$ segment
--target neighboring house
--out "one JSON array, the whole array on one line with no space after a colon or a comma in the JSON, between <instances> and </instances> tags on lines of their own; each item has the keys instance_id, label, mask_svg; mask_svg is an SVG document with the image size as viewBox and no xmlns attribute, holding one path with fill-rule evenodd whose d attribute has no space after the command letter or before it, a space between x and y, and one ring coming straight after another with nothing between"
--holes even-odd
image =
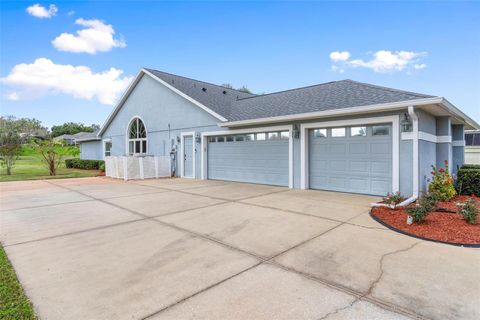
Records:
<instances>
[{"instance_id":1,"label":"neighboring house","mask_svg":"<svg viewBox=\"0 0 480 320\"><path fill-rule=\"evenodd\" d=\"M98 158L98 154L115 156L130 155L169 155L172 149L176 155L176 175L200 179L213 179L277 185L303 189L317 189L379 195L398 190L405 196L415 195L426 189L432 165L443 166L445 160L450 161L453 171L464 162L464 129L480 129L479 125L444 98L393 89L347 80L337 81L269 94L255 95L192 79L149 69L142 69L136 77L104 124L96 138L81 140L82 158Z\"/></svg>"},{"instance_id":2,"label":"neighboring house","mask_svg":"<svg viewBox=\"0 0 480 320\"><path fill-rule=\"evenodd\" d=\"M94 131L96 132L79 132L75 134L71 135L69 134L65 134L58 136L53 139L56 141L61 141L66 144L69 145L76 145L78 144L77 140L81 140L84 138L96 137L98 131Z\"/></svg>"},{"instance_id":3,"label":"neighboring house","mask_svg":"<svg viewBox=\"0 0 480 320\"><path fill-rule=\"evenodd\" d=\"M98 137L98 131L90 133L84 133L74 141L79 145L80 149L80 158L90 160L104 160L104 151L102 148L102 141L100 137ZM111 154L106 154L109 155Z\"/></svg>"},{"instance_id":4,"label":"neighboring house","mask_svg":"<svg viewBox=\"0 0 480 320\"><path fill-rule=\"evenodd\" d=\"M468 164L480 164L480 131L469 131L465 132L465 163Z\"/></svg>"}]
</instances>

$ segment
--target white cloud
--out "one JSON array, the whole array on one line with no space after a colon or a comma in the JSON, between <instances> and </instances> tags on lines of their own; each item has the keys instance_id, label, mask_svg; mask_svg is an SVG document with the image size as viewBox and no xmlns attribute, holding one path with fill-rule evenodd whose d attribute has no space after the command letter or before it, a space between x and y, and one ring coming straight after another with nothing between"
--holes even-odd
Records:
<instances>
[{"instance_id":1,"label":"white cloud","mask_svg":"<svg viewBox=\"0 0 480 320\"><path fill-rule=\"evenodd\" d=\"M48 9L44 7L39 4L34 4L26 9L27 13L35 17L40 18L50 18L53 16L55 16L58 11L58 9L55 4L50 4L49 8Z\"/></svg>"},{"instance_id":2,"label":"white cloud","mask_svg":"<svg viewBox=\"0 0 480 320\"><path fill-rule=\"evenodd\" d=\"M123 48L127 46L123 39L114 39L115 32L112 26L106 24L99 20L87 20L80 18L75 21L76 24L85 27L85 28L76 32L76 35L69 33L63 33L57 37L52 42L53 46L60 51L95 54L97 52L106 52L115 47Z\"/></svg>"},{"instance_id":3,"label":"white cloud","mask_svg":"<svg viewBox=\"0 0 480 320\"><path fill-rule=\"evenodd\" d=\"M426 68L426 64L416 64L413 66L415 67L413 68L418 70Z\"/></svg>"},{"instance_id":4,"label":"white cloud","mask_svg":"<svg viewBox=\"0 0 480 320\"><path fill-rule=\"evenodd\" d=\"M340 51L335 51L330 53L330 59L335 62L343 61L347 61L350 57L350 53L347 51L338 52Z\"/></svg>"},{"instance_id":5,"label":"white cloud","mask_svg":"<svg viewBox=\"0 0 480 320\"><path fill-rule=\"evenodd\" d=\"M16 100L32 98L60 93L72 96L76 98L89 100L96 99L102 104L113 105L116 101L118 95L126 89L133 77L122 76L123 72L122 70L114 68L101 72L95 73L88 67L57 64L46 58L38 58L31 64L22 63L14 66L8 76L0 79L0 82L17 90L8 93L7 98L11 100Z\"/></svg>"},{"instance_id":6,"label":"white cloud","mask_svg":"<svg viewBox=\"0 0 480 320\"><path fill-rule=\"evenodd\" d=\"M341 69L337 64L341 65L342 68L349 67L355 68L359 67L371 69L376 72L384 73L389 72L409 70L414 69L418 70L426 68L426 64L422 63L419 63L420 59L426 56L427 52L397 51L394 52L386 50L381 50L374 53L372 59L366 61L361 59L355 59L349 60L350 56L345 55L346 52L333 52L330 54L330 58L335 65Z\"/></svg>"},{"instance_id":7,"label":"white cloud","mask_svg":"<svg viewBox=\"0 0 480 320\"><path fill-rule=\"evenodd\" d=\"M67 15L70 16L74 15L76 13L74 12L76 11L72 10L68 12Z\"/></svg>"}]
</instances>

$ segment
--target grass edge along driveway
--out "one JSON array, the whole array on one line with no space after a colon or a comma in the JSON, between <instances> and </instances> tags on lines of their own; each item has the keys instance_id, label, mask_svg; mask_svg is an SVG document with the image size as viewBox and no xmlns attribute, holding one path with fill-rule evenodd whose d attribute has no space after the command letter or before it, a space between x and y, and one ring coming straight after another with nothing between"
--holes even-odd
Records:
<instances>
[{"instance_id":1,"label":"grass edge along driveway","mask_svg":"<svg viewBox=\"0 0 480 320\"><path fill-rule=\"evenodd\" d=\"M0 245L0 320L14 319L25 320L36 319L36 317L32 305L26 296L13 268L1 244Z\"/></svg>"}]
</instances>

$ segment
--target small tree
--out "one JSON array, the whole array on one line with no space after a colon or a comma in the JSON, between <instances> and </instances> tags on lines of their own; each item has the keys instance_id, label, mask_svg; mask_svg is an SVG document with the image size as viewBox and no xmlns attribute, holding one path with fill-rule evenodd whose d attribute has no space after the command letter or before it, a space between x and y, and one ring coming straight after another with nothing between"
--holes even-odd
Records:
<instances>
[{"instance_id":1,"label":"small tree","mask_svg":"<svg viewBox=\"0 0 480 320\"><path fill-rule=\"evenodd\" d=\"M36 141L36 145L41 155L43 160L49 171L50 176L56 176L58 168L61 164L66 156L73 155L77 155L78 148L72 147L64 147L62 143L51 139L50 140Z\"/></svg>"},{"instance_id":2,"label":"small tree","mask_svg":"<svg viewBox=\"0 0 480 320\"><path fill-rule=\"evenodd\" d=\"M0 159L2 167L5 167L7 175L11 175L13 167L20 154L22 146L23 139L19 131L16 123L15 118L10 116L11 117L2 117L0 123Z\"/></svg>"}]
</instances>

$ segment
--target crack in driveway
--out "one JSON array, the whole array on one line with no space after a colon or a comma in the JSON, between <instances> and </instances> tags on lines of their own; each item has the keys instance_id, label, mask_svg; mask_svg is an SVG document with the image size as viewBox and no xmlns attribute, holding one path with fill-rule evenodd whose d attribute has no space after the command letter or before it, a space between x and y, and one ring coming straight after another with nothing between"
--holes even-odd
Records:
<instances>
[{"instance_id":1,"label":"crack in driveway","mask_svg":"<svg viewBox=\"0 0 480 320\"><path fill-rule=\"evenodd\" d=\"M317 320L324 320L335 314L353 307L353 305L360 301L364 298L370 296L373 291L383 277L385 271L384 268L384 262L387 257L400 253L406 252L412 249L416 246L422 242L418 241L406 248L399 249L394 251L388 252L382 255L379 261L379 274L377 278L371 283L367 291L361 295L355 298L352 302L345 306L337 309L325 315ZM417 318L423 318L422 316ZM410 316L412 315L407 315Z\"/></svg>"}]
</instances>

